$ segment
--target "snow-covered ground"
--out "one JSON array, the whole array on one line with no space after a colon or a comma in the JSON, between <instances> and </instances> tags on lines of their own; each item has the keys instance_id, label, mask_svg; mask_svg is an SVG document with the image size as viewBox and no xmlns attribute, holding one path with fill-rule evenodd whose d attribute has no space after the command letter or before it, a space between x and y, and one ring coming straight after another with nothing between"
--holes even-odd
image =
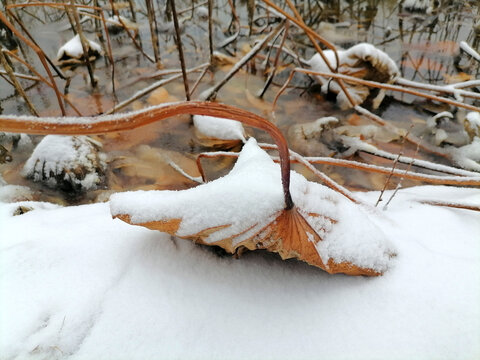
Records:
<instances>
[{"instance_id":1,"label":"snow-covered ground","mask_svg":"<svg viewBox=\"0 0 480 360\"><path fill-rule=\"evenodd\" d=\"M391 359L480 359L480 216L478 212L418 204L413 198L448 200L480 204L479 190L429 186L401 190L394 198L388 209L372 217L395 245L397 255L388 271L381 277L372 278L331 275L297 261L281 261L277 256L253 252L238 259L219 257L204 247L157 232L129 225L111 217L108 203L63 208L43 203L21 203L35 209L22 215L11 216L20 203L0 203L0 359ZM356 194L371 203L377 201L378 193Z\"/></svg>"}]
</instances>

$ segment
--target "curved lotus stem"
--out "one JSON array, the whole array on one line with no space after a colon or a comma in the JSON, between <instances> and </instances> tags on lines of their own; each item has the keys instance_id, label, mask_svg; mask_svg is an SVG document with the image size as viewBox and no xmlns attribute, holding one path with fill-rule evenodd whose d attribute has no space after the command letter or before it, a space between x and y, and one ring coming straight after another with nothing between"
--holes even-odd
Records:
<instances>
[{"instance_id":1,"label":"curved lotus stem","mask_svg":"<svg viewBox=\"0 0 480 360\"><path fill-rule=\"evenodd\" d=\"M294 205L289 191L290 173L289 152L287 142L280 130L267 120L251 112L228 105L211 102L190 101L173 103L147 108L134 112L112 115L107 115L92 117L80 117L40 118L24 116L6 116L0 115L0 130L8 132L38 134L78 135L99 134L129 130L169 118L173 116L182 114L214 116L238 121L250 126L267 131L272 137L277 145L280 157L281 174L285 203L285 209L290 210Z\"/></svg>"}]
</instances>

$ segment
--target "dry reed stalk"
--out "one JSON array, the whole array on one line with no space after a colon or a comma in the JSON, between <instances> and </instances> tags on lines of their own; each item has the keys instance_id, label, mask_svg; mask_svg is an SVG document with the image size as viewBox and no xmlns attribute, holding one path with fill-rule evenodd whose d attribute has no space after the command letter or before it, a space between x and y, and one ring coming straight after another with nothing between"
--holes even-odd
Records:
<instances>
[{"instance_id":1,"label":"dry reed stalk","mask_svg":"<svg viewBox=\"0 0 480 360\"><path fill-rule=\"evenodd\" d=\"M38 81L41 82L41 79L35 76L24 74L16 72L14 72L14 75L18 78L34 81ZM6 75L8 76L7 72L3 70L0 70L0 74L2 75ZM9 54L11 55L10 52Z\"/></svg>"},{"instance_id":2,"label":"dry reed stalk","mask_svg":"<svg viewBox=\"0 0 480 360\"><path fill-rule=\"evenodd\" d=\"M280 31L283 27L283 22L280 24L267 35L266 35L264 39L256 44L244 57L237 62L234 66L224 77L221 81L201 94L201 98L205 100L210 100L216 97L216 95L221 88L250 60Z\"/></svg>"},{"instance_id":3,"label":"dry reed stalk","mask_svg":"<svg viewBox=\"0 0 480 360\"><path fill-rule=\"evenodd\" d=\"M155 60L151 58L148 54L145 53L141 45L130 32L127 26L119 16L118 11L114 5L114 13L118 16L119 22L126 32L127 36L131 39L133 44L142 54L148 60L153 63L155 63ZM104 30L106 33L107 41L109 49L109 53L113 52L111 49L109 33L106 24L110 20L105 19L102 11L100 17L99 17L90 13L83 13L82 11L82 15L88 16L96 19L97 18L101 20L104 24Z\"/></svg>"},{"instance_id":4,"label":"dry reed stalk","mask_svg":"<svg viewBox=\"0 0 480 360\"><path fill-rule=\"evenodd\" d=\"M288 5L292 11L295 15L295 18L290 15L274 4L269 0L261 0L286 17L302 29L306 34L309 38L316 50L322 58L325 63L329 69L333 72L337 72L338 67L340 63L338 53L336 47L331 43L319 35L314 31L307 26L293 4L288 0L286 0ZM324 54L323 51L318 44L317 41L321 42L323 44L328 48L334 52L336 63L336 67L334 68ZM342 80L340 78L337 82L341 88L350 103L354 106L356 104Z\"/></svg>"},{"instance_id":5,"label":"dry reed stalk","mask_svg":"<svg viewBox=\"0 0 480 360\"><path fill-rule=\"evenodd\" d=\"M39 116L39 115L33 104L25 92L23 88L16 77L14 72L9 63L7 56L4 52L2 47L0 47L0 61L3 67L10 79L14 87L20 96L24 99L27 107L33 116Z\"/></svg>"},{"instance_id":6,"label":"dry reed stalk","mask_svg":"<svg viewBox=\"0 0 480 360\"><path fill-rule=\"evenodd\" d=\"M42 49L33 42L24 37L9 21L0 10L0 19L15 35L35 52L39 58L44 68L47 73L51 83L53 86L62 115L65 115L65 109L63 103L61 99L61 94L57 86L49 67L47 63L47 58ZM23 24L22 24L16 20L20 25L24 30Z\"/></svg>"},{"instance_id":7,"label":"dry reed stalk","mask_svg":"<svg viewBox=\"0 0 480 360\"><path fill-rule=\"evenodd\" d=\"M174 0L169 0L170 2L173 17L173 21L176 35L175 38L180 61L185 92L186 100L189 101L190 99L190 94L187 75L186 73L186 69L184 56L182 43L180 31L177 14Z\"/></svg>"},{"instance_id":8,"label":"dry reed stalk","mask_svg":"<svg viewBox=\"0 0 480 360\"><path fill-rule=\"evenodd\" d=\"M97 80L95 78L94 74L94 70L89 58L89 51L90 47L88 41L85 36L83 32L82 26L76 7L72 5L75 5L75 0L71 0L71 5L66 8L66 11L71 13L75 21L75 26L77 33L79 36L84 56L84 60L87 67L88 72L90 79L90 81L92 88L95 88L97 84Z\"/></svg>"},{"instance_id":9,"label":"dry reed stalk","mask_svg":"<svg viewBox=\"0 0 480 360\"><path fill-rule=\"evenodd\" d=\"M152 44L153 49L154 53L155 62L158 68L161 68L159 45L157 29L155 19L155 12L154 5L152 1L153 0L145 0L146 5L147 9L147 13L150 31Z\"/></svg>"},{"instance_id":10,"label":"dry reed stalk","mask_svg":"<svg viewBox=\"0 0 480 360\"><path fill-rule=\"evenodd\" d=\"M385 192L390 181L396 169L396 167L401 156L403 156L403 151L405 144L405 140L409 132L407 132L406 136L401 138L403 139L402 140L401 145L402 145L401 150L398 154L394 161L390 172L389 173L384 185L375 204L375 207L377 207L379 203L384 199L382 199L384 192ZM418 146L417 149L418 151Z\"/></svg>"},{"instance_id":11,"label":"dry reed stalk","mask_svg":"<svg viewBox=\"0 0 480 360\"><path fill-rule=\"evenodd\" d=\"M280 55L286 39L288 35L289 26L289 22L288 21L285 23L285 27L283 36L275 57L273 65L273 69L270 74L266 81L264 86L258 96L259 98L263 98L264 95L272 81L276 73Z\"/></svg>"},{"instance_id":12,"label":"dry reed stalk","mask_svg":"<svg viewBox=\"0 0 480 360\"><path fill-rule=\"evenodd\" d=\"M36 118L4 116L0 114L0 129L11 132L48 135L46 134L79 135L100 134L134 129L146 125L169 118L173 116L185 114L214 116L238 121L250 126L266 131L272 136L278 148L280 159L282 183L286 211L292 209L294 205L289 191L290 179L289 151L286 139L278 128L267 120L251 112L231 106L212 102L188 101L152 107L129 113L118 115L104 115L91 117L69 118Z\"/></svg>"},{"instance_id":13,"label":"dry reed stalk","mask_svg":"<svg viewBox=\"0 0 480 360\"><path fill-rule=\"evenodd\" d=\"M208 30L209 48L209 52L210 64L213 64L213 13L212 15L213 9L213 0L209 0L207 1L208 7Z\"/></svg>"},{"instance_id":14,"label":"dry reed stalk","mask_svg":"<svg viewBox=\"0 0 480 360\"><path fill-rule=\"evenodd\" d=\"M54 88L53 84L52 84L37 71L34 67L14 53L10 51L7 51L9 55L16 59L16 60L20 62L26 67L33 73L37 76L37 80L52 88L53 89ZM77 115L82 116L81 112L74 106L66 96L60 93L60 95L65 102L68 103L77 114Z\"/></svg>"}]
</instances>

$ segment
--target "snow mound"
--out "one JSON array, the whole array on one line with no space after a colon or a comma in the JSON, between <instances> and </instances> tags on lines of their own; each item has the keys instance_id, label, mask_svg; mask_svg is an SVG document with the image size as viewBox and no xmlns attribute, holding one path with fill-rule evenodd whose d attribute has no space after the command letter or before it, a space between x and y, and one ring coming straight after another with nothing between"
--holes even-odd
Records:
<instances>
[{"instance_id":1,"label":"snow mound","mask_svg":"<svg viewBox=\"0 0 480 360\"><path fill-rule=\"evenodd\" d=\"M77 34L59 49L57 55L57 60L61 61L69 58L81 59L84 55L84 54L80 38L81 37ZM102 53L101 46L97 43L91 40L87 40L89 47L88 52L90 56L94 54L98 55Z\"/></svg>"},{"instance_id":2,"label":"snow mound","mask_svg":"<svg viewBox=\"0 0 480 360\"><path fill-rule=\"evenodd\" d=\"M471 200L480 204L478 189L428 186L400 190L383 216L371 217L398 249L395 265L380 278L333 276L299 262L284 261L260 252L248 253L240 259L220 257L193 243L111 219L108 203L49 209L36 209L20 216L11 216L14 204L0 204L0 354L2 359L221 359L328 359L357 360L384 359L401 360L408 359L439 360L480 358L480 220L477 212L418 204L410 199L431 197L454 201ZM379 193L356 193L370 203L375 203Z\"/></svg>"},{"instance_id":3,"label":"snow mound","mask_svg":"<svg viewBox=\"0 0 480 360\"><path fill-rule=\"evenodd\" d=\"M40 181L50 187L59 187L67 191L82 191L96 188L103 180L103 173L105 168L104 155L99 152L100 143L99 145L89 138L85 136L70 136L48 135L43 138L25 164L23 171L23 175L37 182Z\"/></svg>"},{"instance_id":4,"label":"snow mound","mask_svg":"<svg viewBox=\"0 0 480 360\"><path fill-rule=\"evenodd\" d=\"M241 123L237 121L233 120L209 116L195 115L193 118L194 125L196 129L200 134L202 136L215 139L226 140L241 140L245 143L245 134L244 129Z\"/></svg>"},{"instance_id":5,"label":"snow mound","mask_svg":"<svg viewBox=\"0 0 480 360\"><path fill-rule=\"evenodd\" d=\"M182 237L192 236L208 228L227 226L214 232L207 237L205 242L212 244L231 237L234 246L253 236L274 220L278 214L284 207L284 202L279 165L275 164L264 150L259 148L255 140L251 138L244 147L232 171L227 175L214 181L184 191L140 191L112 194L110 202L112 215L129 214L131 223L138 224L156 221L182 220L176 234ZM386 239L385 234L370 221L368 213L363 209L337 193L317 183L309 182L302 176L292 171L290 188L294 202L310 225L322 239L315 247L324 264L330 259L337 263L347 262L383 273L387 269L391 254L395 252L393 247ZM313 213L322 216L309 216Z\"/></svg>"},{"instance_id":6,"label":"snow mound","mask_svg":"<svg viewBox=\"0 0 480 360\"><path fill-rule=\"evenodd\" d=\"M365 80L370 80L383 83L392 83L400 74L399 70L395 63L386 53L367 43L360 43L346 50L337 50L339 62L338 67L338 72L345 75L349 75L361 78ZM337 94L337 101L341 107L345 108L352 107L339 85L335 82L323 76L316 76L322 87L322 91L326 93L331 91ZM366 86L355 84L348 84L347 87L354 100L360 105L367 98L370 93L370 89ZM326 63L317 52L307 63L313 71L322 72L331 72ZM324 54L328 62L334 69L337 68L337 61L333 50L325 50Z\"/></svg>"}]
</instances>

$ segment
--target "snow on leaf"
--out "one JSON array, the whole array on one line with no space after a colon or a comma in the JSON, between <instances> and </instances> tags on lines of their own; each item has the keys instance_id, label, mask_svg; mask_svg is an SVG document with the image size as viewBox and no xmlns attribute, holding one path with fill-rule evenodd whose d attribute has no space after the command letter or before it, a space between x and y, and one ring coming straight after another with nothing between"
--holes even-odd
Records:
<instances>
[{"instance_id":1,"label":"snow on leaf","mask_svg":"<svg viewBox=\"0 0 480 360\"><path fill-rule=\"evenodd\" d=\"M233 169L228 175L208 183L184 191L142 191L113 194L110 201L112 216L134 225L139 225L207 245L217 245L232 253L239 249L246 248L250 250L263 249L277 253L284 259L295 258L321 268L330 273L345 273L351 275L379 275L387 270L390 258L394 252L381 230L370 221L367 212L341 195L317 183L310 182L296 172L291 172L291 191L296 206L286 211L280 178L280 169L264 151L260 149L254 139L250 139L244 147Z\"/></svg>"}]
</instances>

